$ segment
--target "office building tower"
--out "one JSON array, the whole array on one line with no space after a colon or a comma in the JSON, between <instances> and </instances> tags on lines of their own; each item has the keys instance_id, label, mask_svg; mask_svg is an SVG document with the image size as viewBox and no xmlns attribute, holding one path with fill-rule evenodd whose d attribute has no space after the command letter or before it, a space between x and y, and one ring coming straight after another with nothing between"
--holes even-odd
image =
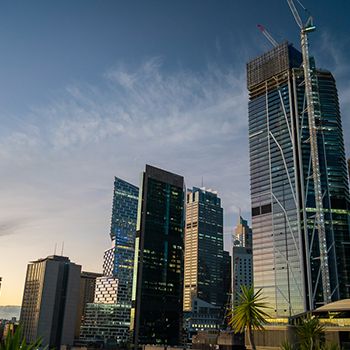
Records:
<instances>
[{"instance_id":1,"label":"office building tower","mask_svg":"<svg viewBox=\"0 0 350 350\"><path fill-rule=\"evenodd\" d=\"M136 224L139 188L127 182L116 177L114 184L114 191L112 215L111 226L111 233L110 233L112 241L115 241L114 259L113 276L117 277L120 283L126 283L128 291L126 297L129 304L131 299L134 253L134 247L136 231Z\"/></svg>"},{"instance_id":2,"label":"office building tower","mask_svg":"<svg viewBox=\"0 0 350 350\"><path fill-rule=\"evenodd\" d=\"M112 247L108 249L104 252L103 271L103 276L98 278L96 282L94 303L88 304L86 310L86 316L81 329L80 340L87 342L96 342L101 341L109 346L114 346L127 342L129 338L131 302L136 227L138 196L139 191L137 187L123 180L116 177L114 183L114 189L112 215L110 236L112 240Z\"/></svg>"},{"instance_id":3,"label":"office building tower","mask_svg":"<svg viewBox=\"0 0 350 350\"><path fill-rule=\"evenodd\" d=\"M232 277L233 301L234 305L238 299L239 293L241 293L241 286L251 287L253 284L253 269L252 248L248 248L241 246L233 246L232 254L233 272Z\"/></svg>"},{"instance_id":4,"label":"office building tower","mask_svg":"<svg viewBox=\"0 0 350 350\"><path fill-rule=\"evenodd\" d=\"M81 266L73 263L66 257L53 255L46 258L28 263L20 318L20 322L23 328L23 334L27 342L32 342L42 337L43 346L55 347L57 350L62 345L72 345L73 343L79 297Z\"/></svg>"},{"instance_id":5,"label":"office building tower","mask_svg":"<svg viewBox=\"0 0 350 350\"><path fill-rule=\"evenodd\" d=\"M311 152L309 125L301 53L288 43L284 43L248 63L247 70L249 97L249 130L253 247L254 283L255 288L261 288L271 308L271 315L277 317L289 317L334 300L350 297L350 256L347 252L350 243L349 230L349 193L343 137L337 92L335 80L330 72L316 68L314 59L310 59L312 87L312 100L315 118L318 153ZM313 170L315 162L318 158L320 179L317 185L321 187L322 196L315 195ZM319 240L320 235L325 234L326 240Z\"/></svg>"},{"instance_id":6,"label":"office building tower","mask_svg":"<svg viewBox=\"0 0 350 350\"><path fill-rule=\"evenodd\" d=\"M252 248L252 230L249 226L246 220L243 219L241 215L239 215L239 219L234 233L234 241L240 242L235 244L235 245L239 245L243 247L250 248Z\"/></svg>"},{"instance_id":7,"label":"office building tower","mask_svg":"<svg viewBox=\"0 0 350 350\"><path fill-rule=\"evenodd\" d=\"M75 331L75 338L79 338L81 324L84 320L86 311L86 307L88 303L93 303L94 301L95 290L96 282L96 278L103 276L98 273L88 272L82 271L80 278L80 295L78 307L76 324Z\"/></svg>"},{"instance_id":8,"label":"office building tower","mask_svg":"<svg viewBox=\"0 0 350 350\"><path fill-rule=\"evenodd\" d=\"M120 302L118 293L119 289L119 280L113 276L104 276L97 278L96 282L94 302L87 304L85 318L81 328L80 341L93 344L96 346L101 346L109 348L120 346L128 341L129 337L130 317L130 310L131 304L124 304L124 302Z\"/></svg>"},{"instance_id":9,"label":"office building tower","mask_svg":"<svg viewBox=\"0 0 350 350\"><path fill-rule=\"evenodd\" d=\"M183 268L184 193L184 177L147 165L142 178L138 211L137 230L135 244L135 259L133 291L132 295L131 328L134 346L137 347L142 344L162 344L175 345L181 343L182 315Z\"/></svg>"},{"instance_id":10,"label":"office building tower","mask_svg":"<svg viewBox=\"0 0 350 350\"><path fill-rule=\"evenodd\" d=\"M220 199L215 191L195 187L191 190L187 190L186 201L185 242L184 267L184 296L183 307L186 321L184 326L191 326L185 330L190 334L195 330L212 329L214 324L218 330L223 322L224 306L227 300L224 289L223 226L223 212ZM211 312L200 312L205 309Z\"/></svg>"},{"instance_id":11,"label":"office building tower","mask_svg":"<svg viewBox=\"0 0 350 350\"><path fill-rule=\"evenodd\" d=\"M234 243L232 249L232 267L233 271L232 276L232 296L234 305L238 300L239 295L241 292L241 286L251 287L253 284L253 270L252 247L252 230L249 226L247 221L243 219L241 215L239 215L239 219L234 231L233 238Z\"/></svg>"},{"instance_id":12,"label":"office building tower","mask_svg":"<svg viewBox=\"0 0 350 350\"><path fill-rule=\"evenodd\" d=\"M195 188L187 191L186 202L185 245L184 264L184 311L191 311L192 307L192 298L197 297L215 306L223 307L225 300L223 288L223 212L221 205L221 201L216 192L202 188Z\"/></svg>"}]
</instances>

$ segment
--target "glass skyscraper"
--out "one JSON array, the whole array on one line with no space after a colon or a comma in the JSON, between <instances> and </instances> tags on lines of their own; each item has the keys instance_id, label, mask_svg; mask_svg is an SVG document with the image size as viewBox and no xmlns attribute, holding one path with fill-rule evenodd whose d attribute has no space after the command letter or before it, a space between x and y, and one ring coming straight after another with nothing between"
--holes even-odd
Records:
<instances>
[{"instance_id":1,"label":"glass skyscraper","mask_svg":"<svg viewBox=\"0 0 350 350\"><path fill-rule=\"evenodd\" d=\"M114 184L114 191L112 215L111 226L111 238L114 242L113 267L112 275L118 279L118 299L120 303L124 303L130 307L131 307L132 283L133 278L134 256L136 229L137 212L139 191L138 187L116 177Z\"/></svg>"},{"instance_id":2,"label":"glass skyscraper","mask_svg":"<svg viewBox=\"0 0 350 350\"><path fill-rule=\"evenodd\" d=\"M320 263L320 253L317 227L315 223L316 209L311 161L310 142L301 53L288 43L284 43L247 64L247 75L249 95L249 129L253 246L254 284L255 288L261 288L271 307L270 314L275 317L288 317L316 307L324 303ZM335 80L330 72L316 68L314 60L310 59L317 130L318 156L320 165L324 221L326 233L328 262L327 267L330 279L331 299L336 300L350 297L350 255L346 253L350 245L349 226L349 190L340 113Z\"/></svg>"},{"instance_id":3,"label":"glass skyscraper","mask_svg":"<svg viewBox=\"0 0 350 350\"><path fill-rule=\"evenodd\" d=\"M135 186L115 176L111 228L110 235L112 242L112 247L104 252L103 272L103 277L97 278L96 285L94 303L88 304L86 308L86 316L83 324L81 328L81 334L80 339L89 342L101 342L111 345L126 343L129 339L130 317L134 260L134 250L136 230L136 225L138 201L138 188Z\"/></svg>"},{"instance_id":4,"label":"glass skyscraper","mask_svg":"<svg viewBox=\"0 0 350 350\"><path fill-rule=\"evenodd\" d=\"M160 344L177 345L181 343L182 316L183 268L183 241L184 219L184 177L147 165L146 170L142 175L142 182L140 191L135 248L135 259L131 319L131 328L135 348L142 344Z\"/></svg>"}]
</instances>

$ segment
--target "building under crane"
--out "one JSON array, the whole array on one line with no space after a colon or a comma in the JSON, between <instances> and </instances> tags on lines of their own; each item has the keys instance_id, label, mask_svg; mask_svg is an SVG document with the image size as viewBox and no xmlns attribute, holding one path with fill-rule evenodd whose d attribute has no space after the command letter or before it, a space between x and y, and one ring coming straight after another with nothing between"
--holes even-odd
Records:
<instances>
[{"instance_id":1,"label":"building under crane","mask_svg":"<svg viewBox=\"0 0 350 350\"><path fill-rule=\"evenodd\" d=\"M315 30L311 16L304 25L292 0L287 0L301 32L301 53L287 42L278 45L264 27L260 28L275 48L248 63L247 70L249 97L249 124L253 241L254 283L256 288L262 288L272 308L274 316L281 317L294 315L338 299L350 298L350 256L346 254L350 244L349 223L349 192L341 120L335 80L330 72L316 68L314 59L309 56L308 34Z\"/></svg>"}]
</instances>

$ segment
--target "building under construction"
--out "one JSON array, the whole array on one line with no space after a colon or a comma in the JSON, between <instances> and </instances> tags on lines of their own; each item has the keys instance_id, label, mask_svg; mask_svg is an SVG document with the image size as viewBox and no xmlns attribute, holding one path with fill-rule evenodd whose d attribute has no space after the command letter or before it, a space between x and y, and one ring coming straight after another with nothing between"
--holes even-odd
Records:
<instances>
[{"instance_id":1,"label":"building under construction","mask_svg":"<svg viewBox=\"0 0 350 350\"><path fill-rule=\"evenodd\" d=\"M350 298L350 254L346 254L350 246L349 221L349 185L336 83L330 72L316 68L313 58L308 59L307 82L304 76L303 54L286 41L247 64L247 84L249 92L249 130L253 242L254 286L262 289L271 307L269 312L275 317L289 317L339 299Z\"/></svg>"}]
</instances>

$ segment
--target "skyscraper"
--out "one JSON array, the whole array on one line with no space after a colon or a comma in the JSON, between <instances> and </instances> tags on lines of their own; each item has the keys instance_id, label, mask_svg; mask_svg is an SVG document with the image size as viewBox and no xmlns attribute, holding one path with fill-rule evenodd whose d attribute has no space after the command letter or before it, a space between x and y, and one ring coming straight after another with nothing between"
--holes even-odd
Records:
<instances>
[{"instance_id":1,"label":"skyscraper","mask_svg":"<svg viewBox=\"0 0 350 350\"><path fill-rule=\"evenodd\" d=\"M221 205L221 201L216 192L202 188L195 188L187 191L186 210L185 243L184 270L184 311L190 311L192 307L192 298L197 297L215 306L222 307L224 303L223 286L223 212Z\"/></svg>"},{"instance_id":2,"label":"skyscraper","mask_svg":"<svg viewBox=\"0 0 350 350\"><path fill-rule=\"evenodd\" d=\"M85 341L94 342L98 340L110 345L120 344L128 341L129 337L131 303L134 259L134 255L138 198L139 191L137 187L115 176L110 237L112 241L112 247L106 250L104 254L103 269L103 276L98 278L96 283L94 303L88 304L86 310L86 316L81 331L80 339Z\"/></svg>"},{"instance_id":3,"label":"skyscraper","mask_svg":"<svg viewBox=\"0 0 350 350\"><path fill-rule=\"evenodd\" d=\"M332 300L350 297L350 255L345 253L350 244L349 229L349 192L341 120L335 80L330 72L316 68L314 59L310 59L312 83L312 94L317 132L318 156L321 178L322 201L326 242L319 240L318 226L315 219L317 212L312 171L312 162L303 69L301 53L288 43L284 43L248 63L247 70L249 97L249 130L253 242L254 286L262 289L271 307L271 314L278 317L288 317L325 303L325 295L330 295ZM327 264L321 264L320 252L326 252ZM330 293L324 287L324 275L328 276Z\"/></svg>"},{"instance_id":4,"label":"skyscraper","mask_svg":"<svg viewBox=\"0 0 350 350\"><path fill-rule=\"evenodd\" d=\"M73 345L76 318L79 301L80 280L81 266L73 263L66 257L53 255L46 258L28 263L20 318L20 322L23 328L23 334L27 342L31 342L36 340L41 336L44 346L54 347L59 349L61 345Z\"/></svg>"},{"instance_id":5,"label":"skyscraper","mask_svg":"<svg viewBox=\"0 0 350 350\"><path fill-rule=\"evenodd\" d=\"M112 275L118 279L118 302L125 305L130 309L131 307L132 286L133 278L134 256L137 214L139 190L138 187L116 177L114 184L114 191L112 215L111 228L111 239L115 242L113 256L113 268ZM127 323L130 323L130 318L128 318Z\"/></svg>"},{"instance_id":6,"label":"skyscraper","mask_svg":"<svg viewBox=\"0 0 350 350\"><path fill-rule=\"evenodd\" d=\"M137 347L142 344L164 344L175 345L181 343L182 313L183 263L184 190L184 177L147 165L146 170L142 175L138 209L137 230L135 244L135 261L132 299L131 324L134 346Z\"/></svg>"},{"instance_id":7,"label":"skyscraper","mask_svg":"<svg viewBox=\"0 0 350 350\"><path fill-rule=\"evenodd\" d=\"M252 248L248 248L241 246L233 246L232 254L233 264L233 278L232 282L233 296L233 303L235 304L237 300L237 297L241 291L241 286L251 287L253 284L253 267L252 252Z\"/></svg>"},{"instance_id":8,"label":"skyscraper","mask_svg":"<svg viewBox=\"0 0 350 350\"><path fill-rule=\"evenodd\" d=\"M215 191L195 187L191 190L187 190L186 203L185 242L184 267L184 298L183 307L186 314L186 324L190 326L190 330L194 330L210 328L219 328L223 322L223 311L224 305L227 300L226 291L224 287L223 228L223 212L220 199ZM201 311L204 307L211 311L206 314ZM202 304L201 308L196 306Z\"/></svg>"},{"instance_id":9,"label":"skyscraper","mask_svg":"<svg viewBox=\"0 0 350 350\"><path fill-rule=\"evenodd\" d=\"M234 240L240 243L236 244L235 244L243 247L250 248L252 247L252 230L249 226L247 221L242 218L239 214L239 218L234 234Z\"/></svg>"},{"instance_id":10,"label":"skyscraper","mask_svg":"<svg viewBox=\"0 0 350 350\"><path fill-rule=\"evenodd\" d=\"M233 303L237 302L237 297L241 290L241 286L245 286L249 287L253 285L253 270L252 247L252 231L248 224L248 222L239 215L239 219L236 227L234 233L234 243L232 249L232 266L233 270L232 277L232 291Z\"/></svg>"}]
</instances>

